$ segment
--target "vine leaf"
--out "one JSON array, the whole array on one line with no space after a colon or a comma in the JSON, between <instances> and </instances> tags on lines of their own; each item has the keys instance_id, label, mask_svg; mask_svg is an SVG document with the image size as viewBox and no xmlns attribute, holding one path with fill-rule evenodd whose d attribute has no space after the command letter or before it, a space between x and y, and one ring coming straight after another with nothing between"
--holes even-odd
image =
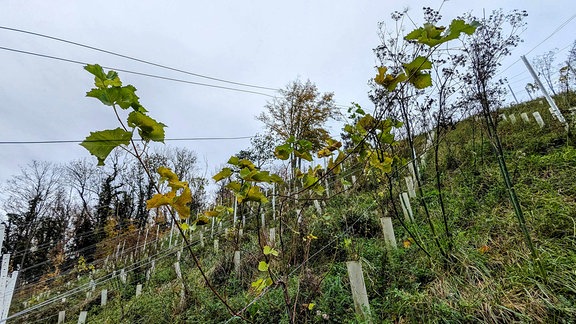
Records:
<instances>
[{"instance_id":1,"label":"vine leaf","mask_svg":"<svg viewBox=\"0 0 576 324\"><path fill-rule=\"evenodd\" d=\"M269 265L264 261L260 261L258 265L258 270L262 272L264 272L268 271L269 267Z\"/></svg>"},{"instance_id":2,"label":"vine leaf","mask_svg":"<svg viewBox=\"0 0 576 324\"><path fill-rule=\"evenodd\" d=\"M174 190L183 189L188 187L188 183L184 181L180 181L177 175L169 168L162 166L161 166L157 169L157 173L161 176L160 181L160 182L164 181L168 181L168 186L172 188Z\"/></svg>"},{"instance_id":3,"label":"vine leaf","mask_svg":"<svg viewBox=\"0 0 576 324\"><path fill-rule=\"evenodd\" d=\"M385 67L379 67L377 76L374 79L376 83L381 85L385 87L389 91L394 91L399 83L404 81L408 78L403 72L395 76L391 74L386 74L388 69Z\"/></svg>"},{"instance_id":4,"label":"vine leaf","mask_svg":"<svg viewBox=\"0 0 576 324\"><path fill-rule=\"evenodd\" d=\"M282 160L287 160L290 156L290 155L293 151L293 150L292 146L288 143L285 143L285 144L278 146L275 148L274 153L275 157Z\"/></svg>"},{"instance_id":5,"label":"vine leaf","mask_svg":"<svg viewBox=\"0 0 576 324\"><path fill-rule=\"evenodd\" d=\"M223 179L230 177L232 174L232 170L229 168L226 167L222 169L222 170L212 177L214 181L215 180L217 182L221 181Z\"/></svg>"},{"instance_id":6,"label":"vine leaf","mask_svg":"<svg viewBox=\"0 0 576 324\"><path fill-rule=\"evenodd\" d=\"M267 278L265 279L261 278L251 283L251 287L258 293L259 293L265 288L273 284L271 278Z\"/></svg>"},{"instance_id":7,"label":"vine leaf","mask_svg":"<svg viewBox=\"0 0 576 324\"><path fill-rule=\"evenodd\" d=\"M80 145L87 149L88 151L98 159L98 165L100 166L104 165L104 162L107 157L117 146L129 144L133 134L121 128L115 128L117 129L91 132Z\"/></svg>"},{"instance_id":8,"label":"vine leaf","mask_svg":"<svg viewBox=\"0 0 576 324\"><path fill-rule=\"evenodd\" d=\"M128 126L134 128L138 128L139 134L142 139L147 142L151 140L157 142L164 142L165 134L164 127L167 127L162 123L160 123L143 113L139 111L132 111L127 118Z\"/></svg>"},{"instance_id":9,"label":"vine leaf","mask_svg":"<svg viewBox=\"0 0 576 324\"><path fill-rule=\"evenodd\" d=\"M170 206L175 209L181 219L187 219L190 215L190 204L192 201L192 194L187 182L179 180L178 176L173 171L166 167L160 166L157 171L161 177L160 182L166 181L171 189L172 190L164 194L160 193L156 194L147 201L147 209L156 208L162 206ZM203 225L201 222L197 221L197 225ZM181 190L180 194L177 193Z\"/></svg>"},{"instance_id":10,"label":"vine leaf","mask_svg":"<svg viewBox=\"0 0 576 324\"><path fill-rule=\"evenodd\" d=\"M151 198L147 200L147 209L149 209L156 208L161 206L170 205L174 199L176 193L172 191L165 194L160 193L154 194Z\"/></svg>"},{"instance_id":11,"label":"vine leaf","mask_svg":"<svg viewBox=\"0 0 576 324\"><path fill-rule=\"evenodd\" d=\"M109 71L106 75L104 72L102 67L97 64L92 65L87 65L83 68L95 76L94 81L96 87L101 88L106 88L112 86L121 86L122 84L119 78L117 73L114 71Z\"/></svg>"},{"instance_id":12,"label":"vine leaf","mask_svg":"<svg viewBox=\"0 0 576 324\"><path fill-rule=\"evenodd\" d=\"M418 89L423 89L432 85L431 74L422 72L422 70L432 69L432 62L423 56L418 56L411 62L403 65L406 73L409 77L408 76L408 81L412 84Z\"/></svg>"},{"instance_id":13,"label":"vine leaf","mask_svg":"<svg viewBox=\"0 0 576 324\"><path fill-rule=\"evenodd\" d=\"M454 19L451 23L448 29L441 26L434 26L433 24L427 23L422 27L414 30L404 37L407 40L413 40L419 43L433 47L457 38L463 33L470 35L474 33L476 29L480 25L478 22L474 21L469 24L460 19Z\"/></svg>"},{"instance_id":14,"label":"vine leaf","mask_svg":"<svg viewBox=\"0 0 576 324\"><path fill-rule=\"evenodd\" d=\"M263 251L264 255L268 255L279 256L279 252L273 248L267 245L263 247Z\"/></svg>"}]
</instances>

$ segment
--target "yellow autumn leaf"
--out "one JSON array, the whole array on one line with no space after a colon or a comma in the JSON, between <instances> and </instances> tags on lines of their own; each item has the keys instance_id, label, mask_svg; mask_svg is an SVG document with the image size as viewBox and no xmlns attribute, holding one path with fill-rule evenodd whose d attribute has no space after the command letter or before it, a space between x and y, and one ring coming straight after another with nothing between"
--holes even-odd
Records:
<instances>
[{"instance_id":1,"label":"yellow autumn leaf","mask_svg":"<svg viewBox=\"0 0 576 324\"><path fill-rule=\"evenodd\" d=\"M269 265L264 261L260 261L258 265L258 270L263 272L268 271L269 267Z\"/></svg>"},{"instance_id":2,"label":"yellow autumn leaf","mask_svg":"<svg viewBox=\"0 0 576 324\"><path fill-rule=\"evenodd\" d=\"M490 247L488 245L484 245L482 246L478 249L481 254L484 254L490 250Z\"/></svg>"},{"instance_id":3,"label":"yellow autumn leaf","mask_svg":"<svg viewBox=\"0 0 576 324\"><path fill-rule=\"evenodd\" d=\"M159 193L154 195L153 197L148 200L147 201L147 209L156 208L165 205L170 205L173 201L175 196L175 192L169 192L165 194L163 194Z\"/></svg>"},{"instance_id":4,"label":"yellow autumn leaf","mask_svg":"<svg viewBox=\"0 0 576 324\"><path fill-rule=\"evenodd\" d=\"M158 173L161 177L160 181L166 181L168 182L168 186L174 190L182 189L188 186L188 183L184 181L180 181L175 173L169 168L162 166L160 166L157 171Z\"/></svg>"},{"instance_id":5,"label":"yellow autumn leaf","mask_svg":"<svg viewBox=\"0 0 576 324\"><path fill-rule=\"evenodd\" d=\"M186 186L183 191L180 195L175 197L171 206L174 207L180 216L181 219L189 218L190 214L190 204L192 201L192 196L190 188Z\"/></svg>"}]
</instances>

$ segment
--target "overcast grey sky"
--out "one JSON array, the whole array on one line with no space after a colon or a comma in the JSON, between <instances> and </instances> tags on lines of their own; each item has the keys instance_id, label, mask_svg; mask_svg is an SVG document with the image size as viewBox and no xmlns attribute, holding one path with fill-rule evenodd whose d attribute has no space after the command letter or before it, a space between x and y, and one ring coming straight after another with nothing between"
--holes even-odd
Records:
<instances>
[{"instance_id":1,"label":"overcast grey sky","mask_svg":"<svg viewBox=\"0 0 576 324\"><path fill-rule=\"evenodd\" d=\"M439 7L442 1L327 1L130 1L31 1L10 0L0 3L0 25L54 36L212 77L275 88L280 88L296 78L313 80L321 92L332 91L338 103L345 105L353 101L369 108L367 80L375 75L373 48L378 45L377 22L390 19L390 13L408 6L412 17L421 19L421 6ZM118 127L110 111L96 100L83 95L92 87L92 77L79 65L0 50L0 141L81 140L91 131ZM250 136L262 130L262 124L253 117L260 113L269 97L149 78L120 72L121 80L136 86L142 103L156 119L168 125L166 137L170 138ZM523 36L525 40L503 64L507 67L551 34L558 26L576 13L575 0L541 1L532 0L466 1L451 0L443 5L444 24L468 10L480 16L484 7L487 13L496 8L528 10L528 27ZM0 47L33 52L102 65L200 82L236 87L169 71L86 49L33 36L0 29ZM0 145L0 183L19 172L19 168L34 159L56 162L66 162L76 158L89 157L89 153L77 144L31 144L27 145ZM249 139L239 140L174 142L170 144L189 147L208 163L208 176L231 155L249 146ZM554 48L565 49L557 55L562 59L575 38L576 19L531 52L529 58ZM521 98L528 98L522 87L531 79L519 61L502 74L512 78L510 82ZM273 95L272 91L243 88Z\"/></svg>"}]
</instances>

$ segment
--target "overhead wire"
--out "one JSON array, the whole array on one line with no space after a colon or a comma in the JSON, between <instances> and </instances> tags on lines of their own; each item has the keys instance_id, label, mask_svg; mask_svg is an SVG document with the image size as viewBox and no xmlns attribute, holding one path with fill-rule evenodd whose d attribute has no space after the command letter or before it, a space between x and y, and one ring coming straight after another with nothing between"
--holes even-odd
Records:
<instances>
[{"instance_id":1,"label":"overhead wire","mask_svg":"<svg viewBox=\"0 0 576 324\"><path fill-rule=\"evenodd\" d=\"M0 141L0 145L12 145L35 144L61 144L72 143L95 142L109 142L113 143L121 141L119 140L46 140L42 141ZM163 141L208 141L231 140L236 140L249 139L254 137L254 135L250 136L244 136L222 137L196 137L174 138L167 138ZM138 141L143 142L143 139L134 139L134 141Z\"/></svg>"},{"instance_id":2,"label":"overhead wire","mask_svg":"<svg viewBox=\"0 0 576 324\"><path fill-rule=\"evenodd\" d=\"M527 55L533 51L561 30L567 25L575 18L576 18L576 14L574 14L558 26L553 32L540 42L529 50L529 51L523 55ZM503 70L496 74L496 76L501 74L508 70L510 68L521 60L521 58L518 58L517 60L512 63Z\"/></svg>"},{"instance_id":3,"label":"overhead wire","mask_svg":"<svg viewBox=\"0 0 576 324\"><path fill-rule=\"evenodd\" d=\"M195 73L161 64L127 55L112 51L103 49L97 47L84 44L45 34L4 26L0 26L0 29L32 35L65 43L112 55L153 66L189 75L210 80L247 87L268 90L277 91L280 89L239 82L232 81L224 79L212 77L206 75Z\"/></svg>"},{"instance_id":4,"label":"overhead wire","mask_svg":"<svg viewBox=\"0 0 576 324\"><path fill-rule=\"evenodd\" d=\"M169 77L148 73L141 72L113 67L106 66L102 66L103 68L126 73L158 79L188 84L220 89L254 94L274 98L275 96L261 92L249 90L235 88L224 86L191 81L187 80ZM66 62L85 66L91 63L70 59L44 54L27 51L11 48L0 46L1 51L2 50L44 58Z\"/></svg>"}]
</instances>

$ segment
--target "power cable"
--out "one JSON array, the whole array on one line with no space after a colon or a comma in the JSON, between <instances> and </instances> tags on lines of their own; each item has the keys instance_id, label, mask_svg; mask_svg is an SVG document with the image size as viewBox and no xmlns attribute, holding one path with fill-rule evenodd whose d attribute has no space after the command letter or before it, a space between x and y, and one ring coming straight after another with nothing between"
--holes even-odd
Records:
<instances>
[{"instance_id":1,"label":"power cable","mask_svg":"<svg viewBox=\"0 0 576 324\"><path fill-rule=\"evenodd\" d=\"M255 85L227 80L208 76L201 74L195 73L153 62L146 60L140 59L108 50L106 50L92 46L48 35L4 26L0 26L0 29L8 30L10 31L27 34L57 41L81 47L104 53L131 60L153 66L189 75L207 79L220 82L242 86L267 90L278 91L279 89L268 87Z\"/></svg>"},{"instance_id":2,"label":"power cable","mask_svg":"<svg viewBox=\"0 0 576 324\"><path fill-rule=\"evenodd\" d=\"M226 90L241 92L247 93L256 94L268 97L276 98L272 95L260 92L217 85L203 83L180 79L168 77L152 74L117 68L113 67L103 66L103 68L116 71L142 76L164 80L182 83L195 85L216 88ZM71 63L82 65L84 66L90 64L90 63L75 60L53 56L39 53L32 52L16 49L4 47L0 47L1 50L40 57L55 60Z\"/></svg>"},{"instance_id":3,"label":"power cable","mask_svg":"<svg viewBox=\"0 0 576 324\"><path fill-rule=\"evenodd\" d=\"M11 145L34 144L56 144L71 143L94 142L116 142L119 140L49 140L45 141L0 141L0 145ZM254 136L238 136L236 137L200 137L178 138L169 138L163 141L204 141L227 140L236 140L249 139ZM133 139L136 141L144 141L141 139Z\"/></svg>"},{"instance_id":4,"label":"power cable","mask_svg":"<svg viewBox=\"0 0 576 324\"><path fill-rule=\"evenodd\" d=\"M527 52L523 55L527 55L533 51L545 42L562 29L575 18L576 18L576 13L569 18L565 21L558 27L548 36L543 40L532 48ZM503 70L500 72L496 74L496 76L501 74L508 70L510 68L521 60L521 58L519 58Z\"/></svg>"}]
</instances>

